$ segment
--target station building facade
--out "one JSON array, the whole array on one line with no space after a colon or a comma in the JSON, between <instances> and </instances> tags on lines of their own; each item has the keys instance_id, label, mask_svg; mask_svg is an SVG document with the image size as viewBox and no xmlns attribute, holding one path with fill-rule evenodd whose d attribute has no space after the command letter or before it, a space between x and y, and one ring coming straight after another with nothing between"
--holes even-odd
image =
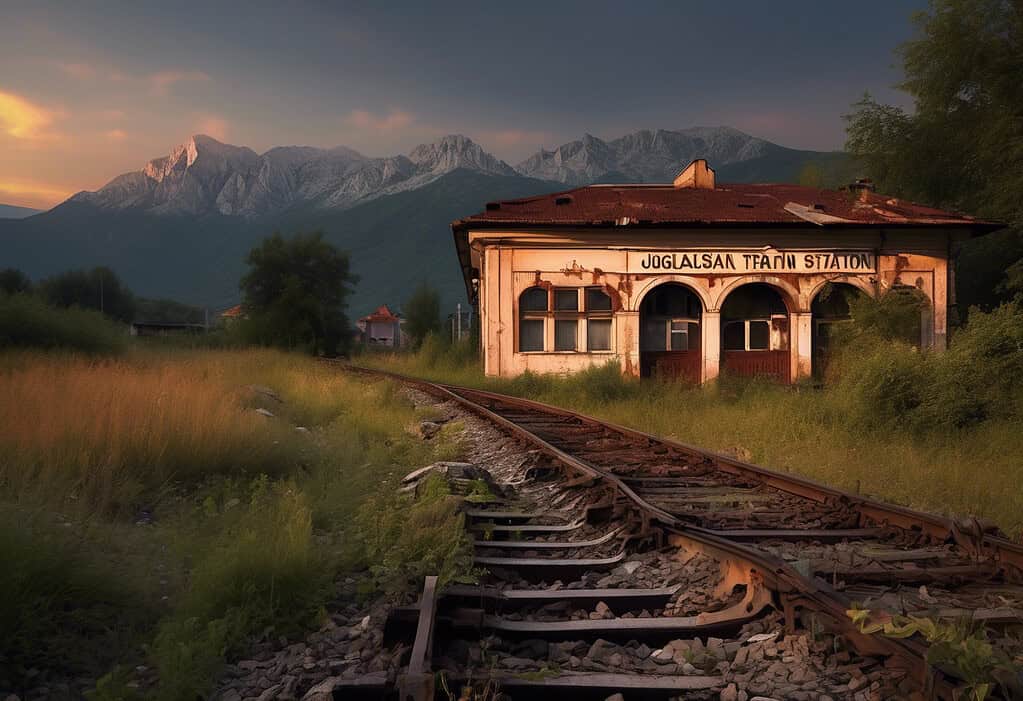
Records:
<instances>
[{"instance_id":1,"label":"station building facade","mask_svg":"<svg viewBox=\"0 0 1023 701\"><path fill-rule=\"evenodd\" d=\"M707 162L698 160L685 167L671 185L595 185L537 197L487 203L485 211L452 223L455 243L470 300L477 306L485 373L491 376L513 376L523 372L570 373L615 359L627 375L672 377L703 383L726 371L740 375L765 375L787 383L820 371L826 360L830 331L849 317L848 303L852 295L914 294L924 302L920 326L921 347L945 348L949 307L954 304L953 262L956 250L964 240L1002 226L878 195L863 180L841 191L777 184L718 185Z\"/></svg>"}]
</instances>

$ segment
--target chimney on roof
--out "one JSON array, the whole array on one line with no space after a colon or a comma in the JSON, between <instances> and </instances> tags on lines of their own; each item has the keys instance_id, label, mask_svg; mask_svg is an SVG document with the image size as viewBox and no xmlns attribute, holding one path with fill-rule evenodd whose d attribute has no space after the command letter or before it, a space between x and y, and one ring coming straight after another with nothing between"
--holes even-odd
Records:
<instances>
[{"instance_id":1,"label":"chimney on roof","mask_svg":"<svg viewBox=\"0 0 1023 701\"><path fill-rule=\"evenodd\" d=\"M678 174L673 183L675 188L715 189L715 175L714 170L709 167L705 159L695 159Z\"/></svg>"},{"instance_id":2,"label":"chimney on roof","mask_svg":"<svg viewBox=\"0 0 1023 701\"><path fill-rule=\"evenodd\" d=\"M868 193L876 191L876 187L872 180L868 178L859 178L848 186L849 191L857 195L859 200L862 202L866 202Z\"/></svg>"}]
</instances>

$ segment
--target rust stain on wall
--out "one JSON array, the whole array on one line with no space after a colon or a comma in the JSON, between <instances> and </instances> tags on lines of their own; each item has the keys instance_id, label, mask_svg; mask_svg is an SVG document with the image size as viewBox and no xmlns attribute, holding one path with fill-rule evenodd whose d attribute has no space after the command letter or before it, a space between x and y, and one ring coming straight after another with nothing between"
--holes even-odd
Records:
<instances>
[{"instance_id":1,"label":"rust stain on wall","mask_svg":"<svg viewBox=\"0 0 1023 701\"><path fill-rule=\"evenodd\" d=\"M615 287L609 284L605 284L601 287L609 296L611 298L612 306L612 311L617 312L622 311L623 307L620 293Z\"/></svg>"},{"instance_id":2,"label":"rust stain on wall","mask_svg":"<svg viewBox=\"0 0 1023 701\"><path fill-rule=\"evenodd\" d=\"M620 277L618 285L618 290L626 296L631 297L633 292L632 277L627 274Z\"/></svg>"}]
</instances>

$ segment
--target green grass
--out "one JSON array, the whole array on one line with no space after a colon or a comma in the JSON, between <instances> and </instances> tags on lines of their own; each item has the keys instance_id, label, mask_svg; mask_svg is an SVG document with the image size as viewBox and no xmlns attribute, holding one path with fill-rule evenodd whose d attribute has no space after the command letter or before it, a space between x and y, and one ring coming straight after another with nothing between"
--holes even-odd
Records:
<instances>
[{"instance_id":1,"label":"green grass","mask_svg":"<svg viewBox=\"0 0 1023 701\"><path fill-rule=\"evenodd\" d=\"M425 573L459 578L468 572L468 550L455 502L436 485L420 500L395 494L399 478L414 468L462 454L457 434L448 428L428 444L408 430L422 416L391 383L355 378L302 356L266 350L189 351L143 346L115 359L19 352L0 356L0 447L16 458L0 466L0 510L0 561L15 564L0 573L0 622L5 633L1 653L11 664L10 680L0 673L0 687L28 690L30 670L75 669L80 676L100 679L97 699L124 698L126 671L144 663L158 670L160 685L151 693L161 699L193 698L208 693L213 677L225 660L242 653L251 637L271 629L275 635L295 635L316 626L340 576L359 575L366 594L398 596L418 589ZM152 517L151 525L135 525L141 513ZM257 406L274 412L273 419L255 413Z\"/></svg>"},{"instance_id":2,"label":"green grass","mask_svg":"<svg viewBox=\"0 0 1023 701\"><path fill-rule=\"evenodd\" d=\"M789 389L764 382L744 382L727 378L703 388L622 378L619 368L612 364L567 377L526 374L515 378L486 378L468 346L445 349L444 344L429 340L417 354L363 355L357 362L395 372L529 398L567 408L714 451L732 454L770 468L799 474L824 483L921 510L957 517L975 515L993 520L1015 539L1023 532L1023 422L1013 408L1021 375L1017 350L1000 355L995 351L1015 327L1011 313L999 318L985 318L944 356L928 356L894 342L879 341L877 353L862 354L843 380L823 391L800 385ZM979 397L986 414L979 420L964 423L959 419ZM978 311L970 320L983 318Z\"/></svg>"}]
</instances>

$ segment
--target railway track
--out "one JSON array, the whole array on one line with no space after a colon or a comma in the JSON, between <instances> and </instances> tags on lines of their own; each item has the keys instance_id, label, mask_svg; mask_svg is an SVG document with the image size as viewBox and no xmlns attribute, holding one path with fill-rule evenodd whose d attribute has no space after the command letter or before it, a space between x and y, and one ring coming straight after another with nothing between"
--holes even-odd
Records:
<instances>
[{"instance_id":1,"label":"railway track","mask_svg":"<svg viewBox=\"0 0 1023 701\"><path fill-rule=\"evenodd\" d=\"M836 699L953 698L965 682L927 663L928 643L918 634L900 638L862 632L846 613L857 605L870 609L875 620L908 615L938 622L988 626L1011 655L1021 655L1012 628L1023 623L1023 548L976 520L963 523L894 506L547 405L483 391L438 384L345 365L345 370L396 379L450 410L469 415L493 432L484 449L519 456L498 475L497 500L465 510L475 547L475 564L486 572L478 586L450 586L439 592L429 580L419 607L396 614L417 625L408 671L397 686L402 701L447 697L435 684L437 670L456 699L463 684L516 698L565 696L602 699L618 691L628 698L744 699ZM1011 698L1013 681L1006 680L1000 692Z\"/></svg>"}]
</instances>

